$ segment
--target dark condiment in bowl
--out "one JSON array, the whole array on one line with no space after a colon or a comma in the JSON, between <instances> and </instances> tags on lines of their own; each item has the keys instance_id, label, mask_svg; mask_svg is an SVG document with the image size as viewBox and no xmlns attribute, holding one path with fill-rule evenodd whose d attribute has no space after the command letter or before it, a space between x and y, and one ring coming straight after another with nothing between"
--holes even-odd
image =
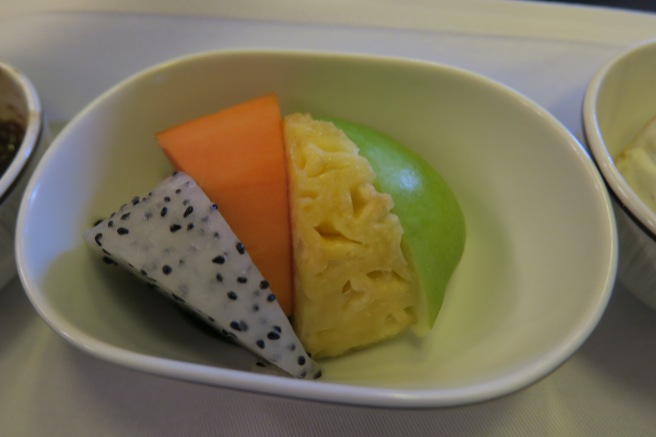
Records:
<instances>
[{"instance_id":1,"label":"dark condiment in bowl","mask_svg":"<svg viewBox=\"0 0 656 437\"><path fill-rule=\"evenodd\" d=\"M25 127L20 123L14 120L0 120L0 175L2 175L8 167L16 154L21 143L25 132Z\"/></svg>"}]
</instances>

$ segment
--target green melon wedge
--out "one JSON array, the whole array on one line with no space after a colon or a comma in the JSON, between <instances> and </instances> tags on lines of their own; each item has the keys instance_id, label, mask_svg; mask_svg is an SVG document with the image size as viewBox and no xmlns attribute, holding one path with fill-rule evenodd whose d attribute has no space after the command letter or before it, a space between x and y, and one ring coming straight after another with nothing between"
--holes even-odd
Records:
<instances>
[{"instance_id":1,"label":"green melon wedge","mask_svg":"<svg viewBox=\"0 0 656 437\"><path fill-rule=\"evenodd\" d=\"M410 262L414 267L420 282L420 292L417 297L416 312L418 320L413 329L416 334L424 336L433 326L442 306L449 282L462 257L464 249L466 232L464 215L456 197L446 182L434 168L418 155L386 135L365 126L333 118L325 120L332 122L346 134L358 147L362 156L367 158L376 174L377 189L392 196L395 206L392 211L398 216L404 230L403 249Z\"/></svg>"}]
</instances>

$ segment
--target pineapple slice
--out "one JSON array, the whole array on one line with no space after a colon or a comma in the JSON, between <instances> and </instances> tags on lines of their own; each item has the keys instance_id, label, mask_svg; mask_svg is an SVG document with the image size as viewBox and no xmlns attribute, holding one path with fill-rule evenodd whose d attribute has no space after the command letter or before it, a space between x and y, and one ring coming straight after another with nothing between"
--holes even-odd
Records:
<instances>
[{"instance_id":1,"label":"pineapple slice","mask_svg":"<svg viewBox=\"0 0 656 437\"><path fill-rule=\"evenodd\" d=\"M315 357L339 356L350 350L367 346L400 333L416 321L413 310L417 277L404 255L401 245L403 230L397 216L390 212L394 202L389 195L377 191L374 186L375 174L367 160L359 154L358 148L344 133L329 122L319 121L306 114L292 114L284 118L284 133L289 170L290 200L295 276L294 324L297 334L308 351Z\"/></svg>"}]
</instances>

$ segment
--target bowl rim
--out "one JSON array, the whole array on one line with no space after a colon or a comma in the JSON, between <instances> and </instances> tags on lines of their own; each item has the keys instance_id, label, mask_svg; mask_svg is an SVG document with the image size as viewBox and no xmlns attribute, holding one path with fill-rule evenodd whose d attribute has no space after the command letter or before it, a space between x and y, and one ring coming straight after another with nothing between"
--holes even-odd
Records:
<instances>
[{"instance_id":1,"label":"bowl rim","mask_svg":"<svg viewBox=\"0 0 656 437\"><path fill-rule=\"evenodd\" d=\"M585 91L581 113L584 139L590 150L593 161L602 175L605 185L616 203L635 225L643 231L647 237L656 242L656 211L652 211L650 207L646 204L640 198L626 181L618 170L602 136L598 118L597 107L599 93L609 72L627 59L642 51L653 51L656 56L656 39L649 39L630 46L610 59L595 72Z\"/></svg>"},{"instance_id":2,"label":"bowl rim","mask_svg":"<svg viewBox=\"0 0 656 437\"><path fill-rule=\"evenodd\" d=\"M332 403L393 408L430 408L463 405L485 401L512 393L538 381L554 371L576 352L594 330L605 310L612 291L617 267L617 234L607 190L598 190L606 208L609 227L609 261L599 293L577 329L561 341L538 361L491 381L472 383L464 387L433 389L405 389L348 385L344 383L276 378L251 372L178 361L122 349L91 337L66 321L53 323L52 317L58 318L51 309L40 306L32 290L42 288L27 272L25 257L26 246L23 238L27 212L31 199L24 197L19 211L18 232L19 236L16 246L16 256L20 278L31 302L50 327L75 346L93 355L115 363L153 374L253 392ZM330 57L387 63L407 63L424 68L436 68L451 72L482 83L512 97L516 102L537 115L563 138L563 146L573 150L580 161L589 160L587 152L570 131L546 109L515 89L480 73L438 62L394 56L326 51L267 49L248 49L210 50L184 55L157 63L127 77L109 88L91 101L71 120L54 141L31 178L28 189L35 187L50 155L57 152L64 137L88 114L124 87L169 67L207 57L226 56L260 55L274 57L307 57L325 59ZM603 187L602 179L591 163L586 178L595 178L590 182ZM171 375L172 364L176 369L177 375ZM321 384L321 389L317 390L317 384Z\"/></svg>"},{"instance_id":3,"label":"bowl rim","mask_svg":"<svg viewBox=\"0 0 656 437\"><path fill-rule=\"evenodd\" d=\"M5 171L0 177L0 204L10 192L19 179L33 155L42 135L44 122L42 108L40 99L35 87L29 78L17 68L0 61L0 73L5 75L20 88L25 98L27 109L27 116L24 136L16 154Z\"/></svg>"}]
</instances>

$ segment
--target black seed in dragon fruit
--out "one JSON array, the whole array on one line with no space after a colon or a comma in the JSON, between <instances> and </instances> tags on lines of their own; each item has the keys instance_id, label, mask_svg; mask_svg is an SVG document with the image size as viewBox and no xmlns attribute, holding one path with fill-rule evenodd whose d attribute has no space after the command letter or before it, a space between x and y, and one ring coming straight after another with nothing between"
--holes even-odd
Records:
<instances>
[{"instance_id":1,"label":"black seed in dragon fruit","mask_svg":"<svg viewBox=\"0 0 656 437\"><path fill-rule=\"evenodd\" d=\"M321 373L315 362L308 356L265 279L252 261L248 253L221 214L219 210L189 176L177 171L144 196L136 197L85 233L85 239L106 263L122 265L157 290L235 341L294 377L303 378L318 378Z\"/></svg>"}]
</instances>

